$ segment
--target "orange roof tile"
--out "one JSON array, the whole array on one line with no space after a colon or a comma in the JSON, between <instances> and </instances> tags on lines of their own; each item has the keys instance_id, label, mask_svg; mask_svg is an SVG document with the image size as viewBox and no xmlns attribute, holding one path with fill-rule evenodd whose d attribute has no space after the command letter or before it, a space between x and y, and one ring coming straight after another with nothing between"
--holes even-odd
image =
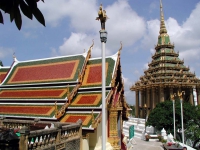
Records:
<instances>
[{"instance_id":1,"label":"orange roof tile","mask_svg":"<svg viewBox=\"0 0 200 150\"><path fill-rule=\"evenodd\" d=\"M101 95L103 94L99 93L79 93L73 101L70 106L71 107L95 107L100 106L102 97Z\"/></svg>"},{"instance_id":2,"label":"orange roof tile","mask_svg":"<svg viewBox=\"0 0 200 150\"><path fill-rule=\"evenodd\" d=\"M66 98L67 92L67 88L65 87L56 87L52 88L41 88L43 89L37 88L38 89L34 88L30 89L31 88L23 89L2 89L0 92L0 99L43 99L52 99L57 98L59 99L64 98L62 99Z\"/></svg>"},{"instance_id":3,"label":"orange roof tile","mask_svg":"<svg viewBox=\"0 0 200 150\"><path fill-rule=\"evenodd\" d=\"M85 60L85 57L81 55L77 56L66 57L58 58L54 58L41 60L22 62L16 62L16 64L12 66L12 67L7 77L3 83L3 85L8 85L25 84L42 83L61 82L72 81L76 81L78 77L78 71L81 71L83 65Z\"/></svg>"},{"instance_id":4,"label":"orange roof tile","mask_svg":"<svg viewBox=\"0 0 200 150\"><path fill-rule=\"evenodd\" d=\"M31 116L29 115L34 116L43 116L47 117L52 116L52 112L53 113L55 108L53 107L55 106L34 106L14 105L16 106L12 105L4 105L6 106L0 105L0 114L7 115L16 115Z\"/></svg>"}]
</instances>

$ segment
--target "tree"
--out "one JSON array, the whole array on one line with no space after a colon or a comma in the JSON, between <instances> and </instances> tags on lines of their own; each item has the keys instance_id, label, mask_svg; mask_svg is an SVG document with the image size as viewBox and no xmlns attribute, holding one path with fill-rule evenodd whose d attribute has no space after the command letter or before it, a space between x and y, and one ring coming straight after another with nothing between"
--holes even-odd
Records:
<instances>
[{"instance_id":1,"label":"tree","mask_svg":"<svg viewBox=\"0 0 200 150\"><path fill-rule=\"evenodd\" d=\"M173 121L173 106L172 101L166 101L156 105L156 106L151 112L148 118L146 125L151 125L155 127L156 129L161 130L163 129L161 128L165 128L165 130L169 133L173 133L173 126L174 128ZM200 115L197 114L197 108L189 103L185 102L183 102L183 111L184 115L183 117L184 129L190 129L190 128L192 124L196 127L195 125L199 125L199 119ZM181 101L177 100L175 102L175 115L176 121L175 119L176 129L181 129L181 109L180 102Z\"/></svg>"},{"instance_id":2,"label":"tree","mask_svg":"<svg viewBox=\"0 0 200 150\"><path fill-rule=\"evenodd\" d=\"M135 106L134 105L130 105L130 107L132 110L131 111L131 115L134 116L135 116Z\"/></svg>"},{"instance_id":3,"label":"tree","mask_svg":"<svg viewBox=\"0 0 200 150\"><path fill-rule=\"evenodd\" d=\"M3 16L1 10L10 15L10 21L12 22L14 20L16 25L19 30L21 29L22 23L21 12L27 17L32 20L33 16L34 14L34 16L41 24L45 26L45 20L42 13L41 12L38 8L37 6L37 2L41 1L39 0L0 0L0 23L2 23L3 25L4 21ZM40 0L43 1L44 3L44 0Z\"/></svg>"},{"instance_id":4,"label":"tree","mask_svg":"<svg viewBox=\"0 0 200 150\"><path fill-rule=\"evenodd\" d=\"M185 135L190 138L191 141L194 141L192 147L195 148L196 148L196 145L199 144L200 140L200 105L196 106L196 112L195 117L196 115L198 119L194 121L196 122L194 124L193 120L189 121L188 123L188 127L186 131L185 130Z\"/></svg>"}]
</instances>

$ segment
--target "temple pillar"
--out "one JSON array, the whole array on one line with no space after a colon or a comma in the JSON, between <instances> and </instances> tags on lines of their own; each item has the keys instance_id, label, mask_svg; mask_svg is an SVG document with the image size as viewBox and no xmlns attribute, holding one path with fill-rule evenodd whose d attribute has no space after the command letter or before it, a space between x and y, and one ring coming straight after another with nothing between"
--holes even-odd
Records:
<instances>
[{"instance_id":1,"label":"temple pillar","mask_svg":"<svg viewBox=\"0 0 200 150\"><path fill-rule=\"evenodd\" d=\"M138 118L139 116L138 117L139 113L139 91L137 89L135 92L135 100L136 98L135 105L135 117Z\"/></svg>"},{"instance_id":2,"label":"temple pillar","mask_svg":"<svg viewBox=\"0 0 200 150\"><path fill-rule=\"evenodd\" d=\"M150 89L147 89L146 92L147 97L146 100L146 104L148 108L152 107L150 105ZM147 110L147 114L148 116L148 112Z\"/></svg>"},{"instance_id":3,"label":"temple pillar","mask_svg":"<svg viewBox=\"0 0 200 150\"><path fill-rule=\"evenodd\" d=\"M191 105L194 105L193 94L193 89L191 88L189 89L190 93L189 101Z\"/></svg>"},{"instance_id":4,"label":"temple pillar","mask_svg":"<svg viewBox=\"0 0 200 150\"><path fill-rule=\"evenodd\" d=\"M196 92L197 90L197 104L200 105L200 88L197 88Z\"/></svg>"},{"instance_id":5,"label":"temple pillar","mask_svg":"<svg viewBox=\"0 0 200 150\"><path fill-rule=\"evenodd\" d=\"M159 97L160 102L164 102L164 88L162 87L160 87L160 99Z\"/></svg>"},{"instance_id":6,"label":"temple pillar","mask_svg":"<svg viewBox=\"0 0 200 150\"><path fill-rule=\"evenodd\" d=\"M114 150L120 150L120 145L118 145L118 143L120 140L119 136L118 135L118 113L117 109L111 109L110 112L109 121L110 119L109 130L109 135L108 142L110 143Z\"/></svg>"},{"instance_id":7,"label":"temple pillar","mask_svg":"<svg viewBox=\"0 0 200 150\"><path fill-rule=\"evenodd\" d=\"M144 113L143 112L142 107L143 109L144 103L144 91L142 89L140 92L141 98L140 96L141 100L140 98L141 102L140 100L141 104L140 102L140 109L141 107L140 112L140 118L142 118Z\"/></svg>"},{"instance_id":8,"label":"temple pillar","mask_svg":"<svg viewBox=\"0 0 200 150\"><path fill-rule=\"evenodd\" d=\"M152 88L152 109L154 109L156 105L155 90L155 88Z\"/></svg>"}]
</instances>

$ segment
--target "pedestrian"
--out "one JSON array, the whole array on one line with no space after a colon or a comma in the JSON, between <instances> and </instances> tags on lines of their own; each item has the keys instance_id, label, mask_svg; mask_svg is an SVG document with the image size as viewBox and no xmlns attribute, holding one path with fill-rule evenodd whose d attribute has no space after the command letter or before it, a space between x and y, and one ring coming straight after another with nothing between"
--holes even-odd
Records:
<instances>
[{"instance_id":1,"label":"pedestrian","mask_svg":"<svg viewBox=\"0 0 200 150\"><path fill-rule=\"evenodd\" d=\"M187 150L187 147L183 147L183 150Z\"/></svg>"}]
</instances>

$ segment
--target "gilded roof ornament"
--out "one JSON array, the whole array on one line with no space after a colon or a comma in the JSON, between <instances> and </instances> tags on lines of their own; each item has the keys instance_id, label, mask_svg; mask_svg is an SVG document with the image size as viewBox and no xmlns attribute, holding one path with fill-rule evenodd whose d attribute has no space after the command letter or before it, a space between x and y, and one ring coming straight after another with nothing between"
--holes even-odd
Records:
<instances>
[{"instance_id":1,"label":"gilded roof ornament","mask_svg":"<svg viewBox=\"0 0 200 150\"><path fill-rule=\"evenodd\" d=\"M90 49L93 48L94 44L94 38L92 41L92 46L91 44Z\"/></svg>"},{"instance_id":2,"label":"gilded roof ornament","mask_svg":"<svg viewBox=\"0 0 200 150\"><path fill-rule=\"evenodd\" d=\"M99 8L98 15L98 17L96 17L96 20L100 20L101 26L101 30L105 30L105 23L107 19L109 19L106 14L106 11L104 10L103 9L102 3Z\"/></svg>"},{"instance_id":3,"label":"gilded roof ornament","mask_svg":"<svg viewBox=\"0 0 200 150\"><path fill-rule=\"evenodd\" d=\"M122 42L120 40L120 44L121 46L118 51L118 55L120 55L120 51L122 50Z\"/></svg>"},{"instance_id":4,"label":"gilded roof ornament","mask_svg":"<svg viewBox=\"0 0 200 150\"><path fill-rule=\"evenodd\" d=\"M167 34L167 30L165 26L164 17L162 6L162 0L160 0L160 32L158 33L163 34Z\"/></svg>"}]
</instances>

